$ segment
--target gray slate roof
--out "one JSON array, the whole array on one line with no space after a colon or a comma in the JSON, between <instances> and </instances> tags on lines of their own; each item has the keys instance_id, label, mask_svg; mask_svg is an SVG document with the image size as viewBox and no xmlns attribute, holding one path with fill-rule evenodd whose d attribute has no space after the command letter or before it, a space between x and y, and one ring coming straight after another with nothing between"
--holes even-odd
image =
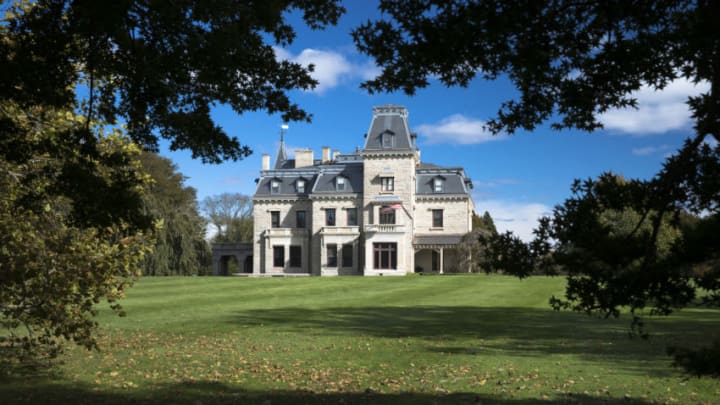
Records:
<instances>
[{"instance_id":1,"label":"gray slate roof","mask_svg":"<svg viewBox=\"0 0 720 405\"><path fill-rule=\"evenodd\" d=\"M416 150L412 140L407 119L408 113L404 106L392 105L384 105L373 108L373 117L369 131L366 136L364 150L390 150L394 151L403 150ZM392 136L392 144L388 147L383 145L383 137L388 135Z\"/></svg>"},{"instance_id":2,"label":"gray slate roof","mask_svg":"<svg viewBox=\"0 0 720 405\"><path fill-rule=\"evenodd\" d=\"M317 178L316 174L305 173L301 174L290 171L286 173L273 173L260 179L255 195L259 197L274 196L297 196L309 194L313 187ZM304 193L298 193L297 186L297 181L302 178L306 181ZM274 179L280 182L279 192L275 193L271 193L271 183Z\"/></svg>"},{"instance_id":3,"label":"gray slate roof","mask_svg":"<svg viewBox=\"0 0 720 405\"><path fill-rule=\"evenodd\" d=\"M363 164L346 164L344 165L335 165L329 170L321 172L313 188L313 192L352 193L363 193ZM336 180L339 175L346 179L346 187L345 191L336 191Z\"/></svg>"},{"instance_id":4,"label":"gray slate roof","mask_svg":"<svg viewBox=\"0 0 720 405\"><path fill-rule=\"evenodd\" d=\"M425 173L421 174L417 174L416 190L416 194L420 195L432 194L466 194L469 192L464 185L464 179L460 174L454 173L455 174L447 173ZM444 181L443 186L443 191L439 193L434 192L434 179L439 177Z\"/></svg>"},{"instance_id":5,"label":"gray slate roof","mask_svg":"<svg viewBox=\"0 0 720 405\"><path fill-rule=\"evenodd\" d=\"M287 161L287 155L284 141L281 139L278 151L275 165L274 169L279 169L283 168ZM294 163L293 166L291 167L294 167Z\"/></svg>"}]
</instances>

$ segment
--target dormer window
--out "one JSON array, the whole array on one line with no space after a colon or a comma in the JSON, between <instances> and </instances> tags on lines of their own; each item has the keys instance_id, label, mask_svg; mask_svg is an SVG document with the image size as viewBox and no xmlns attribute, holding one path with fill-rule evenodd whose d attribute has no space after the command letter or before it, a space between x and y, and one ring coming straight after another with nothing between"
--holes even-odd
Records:
<instances>
[{"instance_id":1,"label":"dormer window","mask_svg":"<svg viewBox=\"0 0 720 405\"><path fill-rule=\"evenodd\" d=\"M385 148L392 148L394 145L394 134L388 131L388 132L383 133L381 136L382 147Z\"/></svg>"},{"instance_id":2,"label":"dormer window","mask_svg":"<svg viewBox=\"0 0 720 405\"><path fill-rule=\"evenodd\" d=\"M346 184L347 182L345 178L341 177L337 177L336 180L336 191L345 191L346 189Z\"/></svg>"},{"instance_id":3,"label":"dormer window","mask_svg":"<svg viewBox=\"0 0 720 405\"><path fill-rule=\"evenodd\" d=\"M433 190L435 193L439 193L443 192L444 183L443 179L439 178L435 178L433 182Z\"/></svg>"},{"instance_id":4,"label":"dormer window","mask_svg":"<svg viewBox=\"0 0 720 405\"><path fill-rule=\"evenodd\" d=\"M272 194L276 194L280 192L280 181L275 179L272 179L270 183L270 190Z\"/></svg>"},{"instance_id":5,"label":"dormer window","mask_svg":"<svg viewBox=\"0 0 720 405\"><path fill-rule=\"evenodd\" d=\"M306 183L304 179L298 179L296 183L297 192L300 193L305 193L305 189Z\"/></svg>"}]
</instances>

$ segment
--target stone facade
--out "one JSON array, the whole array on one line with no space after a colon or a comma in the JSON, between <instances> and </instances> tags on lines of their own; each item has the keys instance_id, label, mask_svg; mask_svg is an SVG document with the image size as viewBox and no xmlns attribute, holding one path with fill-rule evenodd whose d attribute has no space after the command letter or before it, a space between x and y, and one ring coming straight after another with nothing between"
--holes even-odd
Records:
<instances>
[{"instance_id":1,"label":"stone facade","mask_svg":"<svg viewBox=\"0 0 720 405\"><path fill-rule=\"evenodd\" d=\"M282 140L274 168L270 169L269 156L263 156L263 166L254 199L253 275L403 275L417 271L432 272L462 271L455 248L461 237L471 230L471 217L474 207L469 191L473 186L461 167L442 167L420 161L420 153L415 144L415 136L409 129L407 110L402 106L386 105L373 108L373 116L363 149L350 154L329 153L330 148L323 148L321 160L314 160L312 151L304 150L298 155L300 162L288 159Z\"/></svg>"}]
</instances>

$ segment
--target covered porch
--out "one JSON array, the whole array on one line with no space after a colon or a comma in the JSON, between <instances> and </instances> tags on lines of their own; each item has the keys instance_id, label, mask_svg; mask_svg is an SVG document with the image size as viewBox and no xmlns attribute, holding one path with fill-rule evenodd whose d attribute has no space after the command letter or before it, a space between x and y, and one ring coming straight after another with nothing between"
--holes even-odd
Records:
<instances>
[{"instance_id":1,"label":"covered porch","mask_svg":"<svg viewBox=\"0 0 720 405\"><path fill-rule=\"evenodd\" d=\"M415 252L415 273L431 273L438 274L459 273L468 273L470 268L463 268L459 252L457 248L462 238L462 235L430 235L426 236L417 236L414 238L413 245Z\"/></svg>"}]
</instances>

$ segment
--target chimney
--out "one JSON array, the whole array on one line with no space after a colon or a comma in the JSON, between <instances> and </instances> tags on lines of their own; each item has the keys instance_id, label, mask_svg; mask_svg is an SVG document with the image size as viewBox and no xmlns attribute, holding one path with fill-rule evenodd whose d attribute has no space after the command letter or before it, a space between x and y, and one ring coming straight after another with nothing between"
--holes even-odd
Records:
<instances>
[{"instance_id":1,"label":"chimney","mask_svg":"<svg viewBox=\"0 0 720 405\"><path fill-rule=\"evenodd\" d=\"M332 154L332 160L337 160L338 156L340 155L340 151L338 150L334 150Z\"/></svg>"},{"instance_id":2,"label":"chimney","mask_svg":"<svg viewBox=\"0 0 720 405\"><path fill-rule=\"evenodd\" d=\"M297 149L295 152L295 168L299 168L304 167L313 166L314 161L313 150L311 149Z\"/></svg>"},{"instance_id":3,"label":"chimney","mask_svg":"<svg viewBox=\"0 0 720 405\"><path fill-rule=\"evenodd\" d=\"M269 170L270 168L270 155L268 154L263 154L262 157L262 170Z\"/></svg>"},{"instance_id":4,"label":"chimney","mask_svg":"<svg viewBox=\"0 0 720 405\"><path fill-rule=\"evenodd\" d=\"M329 163L330 159L330 147L324 146L322 148L322 164Z\"/></svg>"}]
</instances>

